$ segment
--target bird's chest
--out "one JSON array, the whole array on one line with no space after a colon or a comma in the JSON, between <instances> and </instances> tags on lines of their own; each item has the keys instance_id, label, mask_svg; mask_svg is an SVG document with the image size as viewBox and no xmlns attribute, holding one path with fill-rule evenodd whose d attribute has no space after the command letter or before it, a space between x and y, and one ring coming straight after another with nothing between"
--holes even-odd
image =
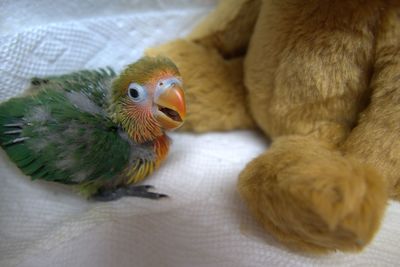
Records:
<instances>
[{"instance_id":1,"label":"bird's chest","mask_svg":"<svg viewBox=\"0 0 400 267\"><path fill-rule=\"evenodd\" d=\"M169 152L170 140L166 135L162 135L155 140L154 145L154 150L156 157L156 167L158 167L161 162L165 159Z\"/></svg>"},{"instance_id":2,"label":"bird's chest","mask_svg":"<svg viewBox=\"0 0 400 267\"><path fill-rule=\"evenodd\" d=\"M169 149L170 139L165 135L163 135L154 140L152 144L150 149L152 150L151 155L152 153L153 157L141 157L140 159L132 161L130 165L125 173L125 177L127 177L123 183L128 184L136 183L141 181L144 179L158 168L163 160L165 159L168 153Z\"/></svg>"}]
</instances>

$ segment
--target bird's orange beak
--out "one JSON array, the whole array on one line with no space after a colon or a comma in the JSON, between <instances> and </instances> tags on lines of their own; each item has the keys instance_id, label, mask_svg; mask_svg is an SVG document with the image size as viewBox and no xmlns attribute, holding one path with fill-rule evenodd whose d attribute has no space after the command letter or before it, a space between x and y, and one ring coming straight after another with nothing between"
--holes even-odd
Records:
<instances>
[{"instance_id":1,"label":"bird's orange beak","mask_svg":"<svg viewBox=\"0 0 400 267\"><path fill-rule=\"evenodd\" d=\"M175 129L179 127L183 124L186 114L186 108L184 92L182 88L178 84L174 84L174 85L167 89L161 94L158 97L155 102L158 106L158 110L156 113L156 118L163 128L167 130L171 130Z\"/></svg>"}]
</instances>

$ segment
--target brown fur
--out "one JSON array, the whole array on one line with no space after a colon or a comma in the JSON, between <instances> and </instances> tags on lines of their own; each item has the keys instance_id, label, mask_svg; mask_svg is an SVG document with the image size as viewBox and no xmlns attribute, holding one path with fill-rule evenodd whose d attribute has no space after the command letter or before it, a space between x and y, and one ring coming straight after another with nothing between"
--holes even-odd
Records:
<instances>
[{"instance_id":1,"label":"brown fur","mask_svg":"<svg viewBox=\"0 0 400 267\"><path fill-rule=\"evenodd\" d=\"M254 215L267 231L292 248L315 252L323 252L335 250L354 251L365 247L379 228L388 197L400 198L400 104L400 6L398 1L386 0L267 0L261 1L239 0L235 6L229 1L223 2L186 40L176 41L152 50L153 54L160 53L169 56L176 61L187 84L189 111L187 130L199 131L222 130L251 127L251 116L257 126L274 142L268 151L248 164L239 177L238 190ZM243 68L240 62L244 55ZM245 112L248 102L249 112Z\"/></svg>"}]
</instances>

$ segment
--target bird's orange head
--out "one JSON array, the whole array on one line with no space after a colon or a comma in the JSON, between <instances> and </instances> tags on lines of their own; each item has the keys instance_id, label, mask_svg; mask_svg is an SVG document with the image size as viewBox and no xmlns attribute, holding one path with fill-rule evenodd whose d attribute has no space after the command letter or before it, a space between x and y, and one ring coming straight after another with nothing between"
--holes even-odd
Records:
<instances>
[{"instance_id":1,"label":"bird's orange head","mask_svg":"<svg viewBox=\"0 0 400 267\"><path fill-rule=\"evenodd\" d=\"M185 99L181 77L177 67L171 60L165 57L143 57L138 61L130 65L113 81L111 99L111 111L113 119L122 126L129 136L139 143L155 139L163 134L165 130L174 130L182 125L186 114L186 108Z\"/></svg>"}]
</instances>

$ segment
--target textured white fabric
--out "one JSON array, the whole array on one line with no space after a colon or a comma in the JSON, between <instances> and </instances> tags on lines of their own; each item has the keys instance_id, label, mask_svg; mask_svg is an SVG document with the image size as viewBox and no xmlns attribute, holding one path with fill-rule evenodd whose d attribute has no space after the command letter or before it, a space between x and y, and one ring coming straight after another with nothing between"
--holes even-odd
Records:
<instances>
[{"instance_id":1,"label":"textured white fabric","mask_svg":"<svg viewBox=\"0 0 400 267\"><path fill-rule=\"evenodd\" d=\"M70 192L67 187L43 182L30 182L8 159L0 149L0 266L62 266L241 266L398 266L400 261L399 251L400 231L398 225L400 221L400 204L390 203L381 229L374 241L362 254L336 254L318 257L290 252L276 242L255 223L235 191L237 176L246 163L266 149L263 137L251 132L214 133L202 135L173 133L174 144L166 163L145 183L155 185L157 190L170 195L170 199L155 201L133 198L127 198L109 203L95 203L89 202ZM32 75L60 74L74 70L109 65L118 69L138 58L146 47L180 36L189 31L198 20L212 8L214 1L197 1L171 0L167 1L79 0L59 1L43 0L35 1L23 0L19 1L3 0L0 5L0 101L20 93Z\"/></svg>"}]
</instances>

